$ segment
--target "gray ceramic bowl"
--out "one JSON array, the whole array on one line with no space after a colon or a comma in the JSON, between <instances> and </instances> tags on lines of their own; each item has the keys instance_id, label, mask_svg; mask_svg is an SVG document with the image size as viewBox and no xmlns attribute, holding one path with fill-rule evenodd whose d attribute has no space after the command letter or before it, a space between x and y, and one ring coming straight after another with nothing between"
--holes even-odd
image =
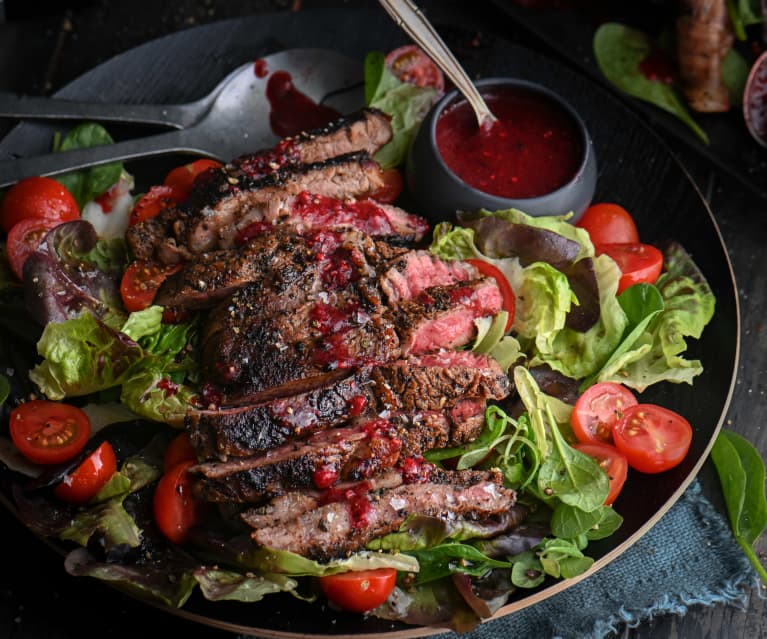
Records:
<instances>
[{"instance_id":1,"label":"gray ceramic bowl","mask_svg":"<svg viewBox=\"0 0 767 639\"><path fill-rule=\"evenodd\" d=\"M418 206L417 212L428 217L431 221L454 220L456 211L473 211L482 208L493 210L515 208L533 216L574 214L570 221L576 222L591 202L595 190L597 173L596 160L591 137L581 117L561 96L541 85L520 79L498 78L489 78L475 82L481 93L490 87L503 85L523 88L543 95L560 105L572 118L582 137L582 156L580 166L570 181L554 191L540 196L528 198L505 198L483 192L467 184L452 172L440 155L436 142L436 127L438 118L445 108L455 100L464 99L455 91L446 94L430 111L420 126L410 150L407 165L407 176L408 186Z\"/></svg>"}]
</instances>

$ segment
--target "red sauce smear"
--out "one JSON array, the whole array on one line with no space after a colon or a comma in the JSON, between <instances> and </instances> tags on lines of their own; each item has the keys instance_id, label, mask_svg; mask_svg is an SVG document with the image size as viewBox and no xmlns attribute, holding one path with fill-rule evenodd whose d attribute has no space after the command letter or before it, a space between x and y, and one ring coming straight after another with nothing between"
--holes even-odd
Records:
<instances>
[{"instance_id":1,"label":"red sauce smear","mask_svg":"<svg viewBox=\"0 0 767 639\"><path fill-rule=\"evenodd\" d=\"M473 110L465 100L447 106L438 119L436 130L437 145L444 161L453 172L466 183L486 193L502 197L527 198L540 196L555 191L573 178L580 165L583 151L580 134L571 116L556 103L537 93L513 87L496 87L484 95L487 104L498 120L488 131L479 130Z\"/></svg>"},{"instance_id":2,"label":"red sauce smear","mask_svg":"<svg viewBox=\"0 0 767 639\"><path fill-rule=\"evenodd\" d=\"M277 71L271 75L267 83L266 96L271 106L270 117L270 124L274 133L281 137L292 136L302 132L321 127L340 116L339 112L329 107L318 104L296 89L293 83L291 75L285 71Z\"/></svg>"},{"instance_id":3,"label":"red sauce smear","mask_svg":"<svg viewBox=\"0 0 767 639\"><path fill-rule=\"evenodd\" d=\"M263 78L267 76L269 72L268 68L268 64L266 60L262 59L257 59L254 63L254 73L257 78Z\"/></svg>"},{"instance_id":4,"label":"red sauce smear","mask_svg":"<svg viewBox=\"0 0 767 639\"><path fill-rule=\"evenodd\" d=\"M281 140L274 148L262 151L256 154L244 156L236 161L237 167L246 175L252 179L258 179L274 173L283 167L300 163L300 154L297 147L293 141L289 140Z\"/></svg>"},{"instance_id":5,"label":"red sauce smear","mask_svg":"<svg viewBox=\"0 0 767 639\"><path fill-rule=\"evenodd\" d=\"M665 52L659 49L655 49L643 60L639 63L639 70L646 79L653 81L659 81L669 85L673 84L675 77L675 71L674 66L669 57Z\"/></svg>"},{"instance_id":6,"label":"red sauce smear","mask_svg":"<svg viewBox=\"0 0 767 639\"><path fill-rule=\"evenodd\" d=\"M319 501L320 505L339 502L344 503L348 508L355 526L364 526L367 522L367 518L372 508L368 494L372 488L371 482L363 481L350 488L344 489L335 489L331 488L323 493Z\"/></svg>"},{"instance_id":7,"label":"red sauce smear","mask_svg":"<svg viewBox=\"0 0 767 639\"><path fill-rule=\"evenodd\" d=\"M356 417L362 415L367 407L368 401L365 395L358 395L353 397L349 401L349 408L348 413L350 417Z\"/></svg>"},{"instance_id":8,"label":"red sauce smear","mask_svg":"<svg viewBox=\"0 0 767 639\"><path fill-rule=\"evenodd\" d=\"M293 212L300 216L304 223L309 223L314 228L319 228L333 226L353 225L358 229L368 234L375 235L387 235L395 232L384 209L371 200L363 200L347 201L314 194L304 191L297 195L292 206Z\"/></svg>"},{"instance_id":9,"label":"red sauce smear","mask_svg":"<svg viewBox=\"0 0 767 639\"><path fill-rule=\"evenodd\" d=\"M157 387L165 392L165 396L172 396L176 394L179 389L179 385L171 380L167 378L163 378L157 382Z\"/></svg>"},{"instance_id":10,"label":"red sauce smear","mask_svg":"<svg viewBox=\"0 0 767 639\"><path fill-rule=\"evenodd\" d=\"M433 463L427 461L421 456L415 456L403 459L400 463L403 479L406 484L423 483L428 482L431 477L434 467Z\"/></svg>"}]
</instances>

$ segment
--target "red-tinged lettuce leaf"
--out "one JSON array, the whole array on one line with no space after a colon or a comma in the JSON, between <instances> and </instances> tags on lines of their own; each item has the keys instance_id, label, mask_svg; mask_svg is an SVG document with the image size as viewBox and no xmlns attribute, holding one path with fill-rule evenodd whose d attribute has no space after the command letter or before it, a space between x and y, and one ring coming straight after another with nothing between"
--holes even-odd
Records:
<instances>
[{"instance_id":1,"label":"red-tinged lettuce leaf","mask_svg":"<svg viewBox=\"0 0 767 639\"><path fill-rule=\"evenodd\" d=\"M113 314L122 317L119 289L121 269L116 267L120 260L114 260L111 264L102 259L97 260L88 255L97 247L98 237L92 225L84 221L78 220L58 225L46 235L38 248L27 260L24 266L25 301L32 318L41 325L65 320L79 315L84 310L88 310L101 320Z\"/></svg>"},{"instance_id":2,"label":"red-tinged lettuce leaf","mask_svg":"<svg viewBox=\"0 0 767 639\"><path fill-rule=\"evenodd\" d=\"M531 522L522 524L510 532L491 539L477 541L474 545L484 554L491 558L514 557L538 545L550 532L549 525L538 522Z\"/></svg>"},{"instance_id":3,"label":"red-tinged lettuce leaf","mask_svg":"<svg viewBox=\"0 0 767 639\"><path fill-rule=\"evenodd\" d=\"M491 571L486 575L480 578L473 577L465 574L452 574L452 580L456 588L466 602L480 618L485 619L492 617L508 600L509 596L516 588L511 585L510 569L496 569Z\"/></svg>"},{"instance_id":4,"label":"red-tinged lettuce leaf","mask_svg":"<svg viewBox=\"0 0 767 639\"><path fill-rule=\"evenodd\" d=\"M571 288L578 301L577 305L572 305L566 317L566 326L578 332L585 332L598 322L600 315L600 305L598 285L592 258L584 258L568 266L563 271L567 277Z\"/></svg>"},{"instance_id":5,"label":"red-tinged lettuce leaf","mask_svg":"<svg viewBox=\"0 0 767 639\"><path fill-rule=\"evenodd\" d=\"M108 582L139 597L155 599L173 607L182 607L198 584L192 573L194 567L192 563L182 566L170 564L164 561L161 563L151 562L133 565L101 562L85 548L79 548L69 553L65 560L65 570L73 576L88 576Z\"/></svg>"}]
</instances>

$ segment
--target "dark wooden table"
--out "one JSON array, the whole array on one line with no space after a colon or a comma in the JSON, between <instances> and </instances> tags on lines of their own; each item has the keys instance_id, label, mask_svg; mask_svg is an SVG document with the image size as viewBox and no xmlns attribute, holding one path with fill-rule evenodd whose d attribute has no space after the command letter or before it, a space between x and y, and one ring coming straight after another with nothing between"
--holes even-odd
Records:
<instances>
[{"instance_id":1,"label":"dark wooden table","mask_svg":"<svg viewBox=\"0 0 767 639\"><path fill-rule=\"evenodd\" d=\"M376 5L372 2L261 0L166 0L28 2L5 2L10 14L6 23L0 23L0 89L30 94L49 94L97 64L150 39L199 24L266 11L293 11L305 8ZM3 527L0 578L0 637L70 639L86 636L136 637L148 632L153 636L177 635L222 638L232 636L223 631L203 628L134 602L90 580L73 581L53 555L14 520L0 514ZM729 251L738 284L742 315L741 356L737 383L725 426L748 437L767 458L767 429L763 428L767 366L767 286L763 275L767 270L767 200L732 174L663 127L658 130L693 177L713 209ZM767 637L767 603L754 594L745 610L722 606L692 607L684 617L661 617L634 629L626 629L617 636L634 638ZM492 32L540 51L576 68L584 51L572 51L569 56L545 40L545 32L532 30L490 2L423 2L436 24L458 24L478 35ZM767 162L767 149L735 148L727 150ZM560 23L562 33L584 42L585 34L567 32L580 26L576 21ZM743 144L741 136L733 134L733 144ZM722 509L717 493L710 496ZM759 548L763 551L767 546L762 538ZM0 123L0 135L7 127Z\"/></svg>"}]
</instances>

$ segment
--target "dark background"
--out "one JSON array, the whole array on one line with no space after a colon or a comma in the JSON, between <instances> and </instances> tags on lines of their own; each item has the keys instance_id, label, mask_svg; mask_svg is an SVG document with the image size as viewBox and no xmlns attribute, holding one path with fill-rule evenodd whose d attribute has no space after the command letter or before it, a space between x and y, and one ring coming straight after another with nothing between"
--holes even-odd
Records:
<instances>
[{"instance_id":1,"label":"dark background","mask_svg":"<svg viewBox=\"0 0 767 639\"><path fill-rule=\"evenodd\" d=\"M150 39L203 23L267 11L292 11L307 8L377 6L374 2L259 0L178 0L174 2L159 0L52 2L5 1L6 22L0 24L0 89L39 95L52 93L97 64ZM742 316L741 357L737 383L725 426L747 436L767 457L767 433L762 426L765 410L764 375L767 370L767 337L764 326L767 255L767 200L761 194L767 183L757 177L767 161L767 151L746 139L738 112L704 119L717 135L711 148L703 149L672 124L638 104L631 103L664 138L709 201L726 242L738 284ZM227 637L227 632L199 627L137 603L89 580L78 581L74 596L71 581L54 555L15 522L4 517L3 539L14 539L13 546L5 545L0 557L14 569L0 570L0 637L68 639L85 636L135 637L143 633L176 633L188 636ZM421 2L440 30L461 26L480 39L490 32L546 54L571 67L574 73L594 73L588 45L594 27L605 16L592 10L595 3L560 2L568 7L591 4L587 11L535 11L507 2ZM746 611L728 607L692 607L686 617L664 617L616 635L635 638L666 637L767 637L767 607L764 599L753 596ZM661 2L633 2L634 8L634 17L646 26L668 15L668 6ZM109 617L98 614L101 607L109 611Z\"/></svg>"}]
</instances>

